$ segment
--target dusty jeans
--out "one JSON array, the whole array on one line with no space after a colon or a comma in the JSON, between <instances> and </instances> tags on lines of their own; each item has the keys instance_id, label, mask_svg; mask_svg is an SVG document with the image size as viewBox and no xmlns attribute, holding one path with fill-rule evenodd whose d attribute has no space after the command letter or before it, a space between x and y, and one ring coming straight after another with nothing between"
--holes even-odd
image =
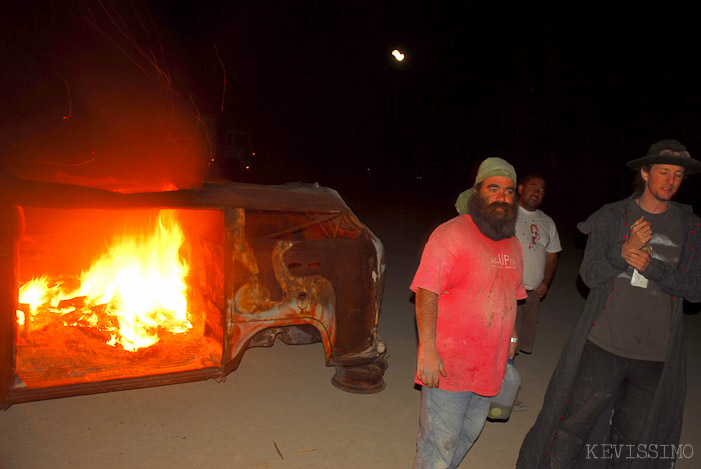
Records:
<instances>
[{"instance_id":1,"label":"dusty jeans","mask_svg":"<svg viewBox=\"0 0 701 469\"><path fill-rule=\"evenodd\" d=\"M470 392L458 392L448 391L422 386L422 400L416 452L413 469L421 469L428 468L435 469L456 468L465 456L482 431L487 417L491 398L483 396Z\"/></svg>"}]
</instances>

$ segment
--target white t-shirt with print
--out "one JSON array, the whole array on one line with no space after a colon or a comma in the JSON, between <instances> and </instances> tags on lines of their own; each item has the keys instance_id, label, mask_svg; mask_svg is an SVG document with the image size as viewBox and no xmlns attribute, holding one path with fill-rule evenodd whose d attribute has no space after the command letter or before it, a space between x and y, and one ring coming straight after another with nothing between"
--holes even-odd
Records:
<instances>
[{"instance_id":1,"label":"white t-shirt with print","mask_svg":"<svg viewBox=\"0 0 701 469\"><path fill-rule=\"evenodd\" d=\"M516 234L522 246L523 251L524 267L523 281L527 290L532 290L538 287L543 280L545 273L546 253L556 253L562 250L557 230L554 221L547 215L539 209L529 212L519 205L516 223Z\"/></svg>"}]
</instances>

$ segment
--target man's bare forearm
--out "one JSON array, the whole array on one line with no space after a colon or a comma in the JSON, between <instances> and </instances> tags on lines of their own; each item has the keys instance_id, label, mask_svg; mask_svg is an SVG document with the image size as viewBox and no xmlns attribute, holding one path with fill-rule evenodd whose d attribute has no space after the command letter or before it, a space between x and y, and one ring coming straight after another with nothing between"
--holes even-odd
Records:
<instances>
[{"instance_id":1,"label":"man's bare forearm","mask_svg":"<svg viewBox=\"0 0 701 469\"><path fill-rule=\"evenodd\" d=\"M544 277L544 281L549 287L554 277L557 267L558 263L559 255L558 253L546 253L546 260Z\"/></svg>"},{"instance_id":2,"label":"man's bare forearm","mask_svg":"<svg viewBox=\"0 0 701 469\"><path fill-rule=\"evenodd\" d=\"M439 387L441 376L445 377L447 374L442 360L437 350L436 341L436 330L438 310L438 295L429 291L421 289L417 289L416 296L416 308L418 332L419 337L416 378L426 386L433 387Z\"/></svg>"},{"instance_id":3,"label":"man's bare forearm","mask_svg":"<svg viewBox=\"0 0 701 469\"><path fill-rule=\"evenodd\" d=\"M422 346L429 346L435 348L436 342L436 328L438 309L438 294L419 288L416 290L416 312L419 343Z\"/></svg>"}]
</instances>

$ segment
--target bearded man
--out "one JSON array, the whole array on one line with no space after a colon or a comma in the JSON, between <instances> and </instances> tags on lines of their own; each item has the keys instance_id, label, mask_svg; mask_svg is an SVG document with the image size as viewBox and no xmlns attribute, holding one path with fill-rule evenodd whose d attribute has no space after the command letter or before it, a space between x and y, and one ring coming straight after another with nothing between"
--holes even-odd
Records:
<instances>
[{"instance_id":1,"label":"bearded man","mask_svg":"<svg viewBox=\"0 0 701 469\"><path fill-rule=\"evenodd\" d=\"M480 166L472 192L468 199L469 214L463 214L439 226L432 234L424 249L420 265L410 288L416 293L416 313L419 337L416 382L422 386L420 422L414 468L457 467L480 434L487 418L491 396L499 393L508 360L514 356L517 346L517 336L514 327L518 300L527 297L522 280L523 264L521 245L515 236L516 204L516 172L509 163L499 158L487 158Z\"/></svg>"}]
</instances>

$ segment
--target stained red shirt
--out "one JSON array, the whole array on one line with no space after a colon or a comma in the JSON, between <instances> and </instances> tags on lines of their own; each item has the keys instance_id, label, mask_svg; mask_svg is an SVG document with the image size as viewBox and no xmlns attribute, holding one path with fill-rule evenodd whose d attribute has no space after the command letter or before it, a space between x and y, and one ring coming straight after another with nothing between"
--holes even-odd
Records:
<instances>
[{"instance_id":1,"label":"stained red shirt","mask_svg":"<svg viewBox=\"0 0 701 469\"><path fill-rule=\"evenodd\" d=\"M424 249L420 265L410 288L414 291L419 287L439 295L436 337L437 349L443 361L448 376L440 379L440 389L452 391L471 391L481 395L492 396L499 392L507 364L509 348L515 321L517 299L526 299L526 291L522 281L523 267L522 249L518 239L514 237L499 241L493 241L481 233L469 215L461 215L441 225L434 231Z\"/></svg>"}]
</instances>

